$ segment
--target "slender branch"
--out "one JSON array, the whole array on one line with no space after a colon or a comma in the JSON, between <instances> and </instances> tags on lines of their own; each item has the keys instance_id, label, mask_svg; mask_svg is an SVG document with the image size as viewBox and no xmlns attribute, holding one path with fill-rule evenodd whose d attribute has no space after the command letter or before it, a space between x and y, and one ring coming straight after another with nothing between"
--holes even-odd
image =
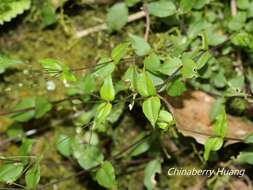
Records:
<instances>
[{"instance_id":1,"label":"slender branch","mask_svg":"<svg viewBox=\"0 0 253 190\"><path fill-rule=\"evenodd\" d=\"M236 0L231 0L230 3L231 10L231 14L232 16L236 16L237 12L237 5Z\"/></svg>"},{"instance_id":2,"label":"slender branch","mask_svg":"<svg viewBox=\"0 0 253 190\"><path fill-rule=\"evenodd\" d=\"M107 64L112 62L112 60L110 60L99 64L86 66L85 67L75 68L70 69L70 71L75 72L81 71L94 68Z\"/></svg>"},{"instance_id":3,"label":"slender branch","mask_svg":"<svg viewBox=\"0 0 253 190\"><path fill-rule=\"evenodd\" d=\"M146 139L151 136L151 133L149 133L147 134L140 139L135 142L132 144L128 146L127 146L124 148L122 150L111 157L108 159L111 160L116 159L120 156L125 153L132 148L136 146L142 142Z\"/></svg>"},{"instance_id":4,"label":"slender branch","mask_svg":"<svg viewBox=\"0 0 253 190\"><path fill-rule=\"evenodd\" d=\"M147 0L144 0L143 7L143 9L145 13L146 20L145 33L144 38L147 42L148 40L150 29L150 18L148 9L147 4Z\"/></svg>"},{"instance_id":5,"label":"slender branch","mask_svg":"<svg viewBox=\"0 0 253 190\"><path fill-rule=\"evenodd\" d=\"M163 83L158 86L158 92L161 93L159 92L163 91L163 87L167 85L167 83L174 79L177 75L180 70L182 69L183 65L181 65L173 72L175 73L173 73L166 78L163 82Z\"/></svg>"},{"instance_id":6,"label":"slender branch","mask_svg":"<svg viewBox=\"0 0 253 190\"><path fill-rule=\"evenodd\" d=\"M93 33L99 32L105 30L107 30L107 25L105 24L101 24L90 28L88 28L84 30L76 32L75 37L77 38L81 38L89 35ZM129 16L128 19L128 23L138 20L146 16L146 15L144 11L140 11L140 12L135 13Z\"/></svg>"},{"instance_id":7,"label":"slender branch","mask_svg":"<svg viewBox=\"0 0 253 190\"><path fill-rule=\"evenodd\" d=\"M33 110L35 109L35 106L31 107L30 107L22 109L15 110L7 112L0 112L0 116L4 116L18 113L21 113ZM82 96L80 95L75 95L77 96L72 96L58 100L54 101L51 102L51 104L55 105L61 103L65 101L68 101L78 99Z\"/></svg>"}]
</instances>

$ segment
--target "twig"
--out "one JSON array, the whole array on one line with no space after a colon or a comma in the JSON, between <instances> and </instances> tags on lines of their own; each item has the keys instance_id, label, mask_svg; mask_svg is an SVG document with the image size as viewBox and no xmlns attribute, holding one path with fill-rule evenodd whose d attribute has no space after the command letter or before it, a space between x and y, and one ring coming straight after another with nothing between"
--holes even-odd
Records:
<instances>
[{"instance_id":1,"label":"twig","mask_svg":"<svg viewBox=\"0 0 253 190\"><path fill-rule=\"evenodd\" d=\"M166 86L168 82L169 82L175 78L180 70L182 69L183 65L181 65L173 72L175 73L173 73L166 78L163 82L163 83L158 86L158 91L159 93L163 91L164 90L164 86Z\"/></svg>"},{"instance_id":2,"label":"twig","mask_svg":"<svg viewBox=\"0 0 253 190\"><path fill-rule=\"evenodd\" d=\"M13 114L25 112L30 111L35 109L35 106L31 107L25 108L24 109L20 109L8 112L0 112L0 116L4 116ZM65 101L68 101L78 99L82 96L80 95L75 95L77 96L72 96L58 100L54 101L51 102L51 104L55 105L61 103Z\"/></svg>"},{"instance_id":3,"label":"twig","mask_svg":"<svg viewBox=\"0 0 253 190\"><path fill-rule=\"evenodd\" d=\"M93 33L99 32L105 30L107 30L107 25L105 24L101 24L90 28L88 28L84 30L76 32L75 37L77 38L81 38L89 35ZM140 12L135 13L129 16L128 19L128 23L138 20L146 16L146 13L144 11L140 11Z\"/></svg>"},{"instance_id":4,"label":"twig","mask_svg":"<svg viewBox=\"0 0 253 190\"><path fill-rule=\"evenodd\" d=\"M108 159L111 160L116 159L123 154L132 148L136 146L142 142L147 138L151 136L151 133L149 133L147 134L140 139L135 142L132 144L126 147L119 152L117 153Z\"/></svg>"},{"instance_id":5,"label":"twig","mask_svg":"<svg viewBox=\"0 0 253 190\"><path fill-rule=\"evenodd\" d=\"M172 106L162 95L158 94L157 95L162 101L165 105L168 111L170 111L173 115L173 107Z\"/></svg>"},{"instance_id":6,"label":"twig","mask_svg":"<svg viewBox=\"0 0 253 190\"><path fill-rule=\"evenodd\" d=\"M145 33L144 37L145 41L149 41L148 40L150 29L150 18L148 9L147 4L147 0L144 0L143 7L143 9L145 13L146 20Z\"/></svg>"},{"instance_id":7,"label":"twig","mask_svg":"<svg viewBox=\"0 0 253 190\"><path fill-rule=\"evenodd\" d=\"M230 3L231 10L231 14L232 16L236 16L237 12L237 7L236 0L231 0Z\"/></svg>"}]
</instances>

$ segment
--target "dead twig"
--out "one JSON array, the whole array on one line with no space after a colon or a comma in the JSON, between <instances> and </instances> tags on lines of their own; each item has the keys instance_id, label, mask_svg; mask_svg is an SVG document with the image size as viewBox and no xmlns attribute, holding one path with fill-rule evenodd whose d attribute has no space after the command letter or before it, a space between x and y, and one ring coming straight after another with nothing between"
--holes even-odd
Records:
<instances>
[{"instance_id":1,"label":"dead twig","mask_svg":"<svg viewBox=\"0 0 253 190\"><path fill-rule=\"evenodd\" d=\"M77 38L81 38L89 35L93 33L99 32L105 30L107 30L107 25L105 24L101 24L90 28L88 28L84 30L76 32L75 37ZM146 15L145 11L141 11L136 13L135 13L129 16L128 19L128 23L138 20L145 17Z\"/></svg>"},{"instance_id":2,"label":"dead twig","mask_svg":"<svg viewBox=\"0 0 253 190\"><path fill-rule=\"evenodd\" d=\"M231 10L231 14L232 16L236 16L237 14L237 7L236 0L231 0L230 3Z\"/></svg>"},{"instance_id":3,"label":"dead twig","mask_svg":"<svg viewBox=\"0 0 253 190\"><path fill-rule=\"evenodd\" d=\"M144 37L145 41L149 41L148 40L150 29L150 18L148 9L147 4L147 0L144 0L143 6L143 10L145 13L146 20L145 33Z\"/></svg>"}]
</instances>

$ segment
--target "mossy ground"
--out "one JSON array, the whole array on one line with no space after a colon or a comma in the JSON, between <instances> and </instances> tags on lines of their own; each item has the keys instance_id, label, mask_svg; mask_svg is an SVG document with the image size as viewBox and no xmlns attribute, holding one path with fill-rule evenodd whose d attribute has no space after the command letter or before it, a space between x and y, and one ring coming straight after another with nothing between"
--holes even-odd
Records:
<instances>
[{"instance_id":1,"label":"mossy ground","mask_svg":"<svg viewBox=\"0 0 253 190\"><path fill-rule=\"evenodd\" d=\"M62 82L43 74L39 61L40 59L49 58L57 59L69 65L70 68L78 68L95 64L99 57L106 55L110 55L110 51L118 42L123 41L127 38L127 32L124 31L139 33L144 30L143 22L138 21L125 27L123 32L112 34L105 32L98 33L78 40L72 37L75 31L96 25L101 23L105 16L105 9L96 7L96 10L88 6L78 10L78 14L74 13L69 10L68 18L65 24L60 22L56 25L43 30L39 22L32 22L29 16L21 17L11 23L2 26L0 37L0 52L23 61L23 63L15 69L10 70L1 76L0 89L0 111L4 111L13 110L15 104L25 97L29 97L41 95L47 96L51 100L58 100L66 97L66 89ZM67 132L72 135L75 129L71 120L65 121L65 116L71 114L71 110L75 110L75 105L69 102L60 105L44 119L30 122L26 124L25 129L37 128L42 131L36 135L36 140L33 149L33 154L40 154L44 152L44 156L41 166L41 184L46 184L59 178L59 183L54 184L49 186L48 189L69 189L79 190L84 189L95 190L100 189L92 180L93 175L74 176L65 180L64 177L73 175L80 170L74 160L64 158L58 154L55 148L55 136L61 131ZM133 114L127 113L117 126L114 132L115 138L111 144L114 149L120 150L135 139L139 132L145 130L142 123L138 121ZM141 164L130 166L126 171L122 171L118 178L119 182L119 189L139 190L144 188L143 185L144 168L146 161ZM197 178L192 179L184 176L168 178L166 171L163 171L160 177L161 184L159 184L160 189L164 189L169 186L173 189L184 189L195 184ZM2 152L3 156L10 156L18 154L18 148L20 144L15 142L11 142L6 144ZM200 162L193 154L193 159L184 158L188 154L178 150L181 154L178 158L174 158L182 165L188 159L187 165L194 163L199 168ZM8 122L8 118L0 118L0 140L7 138L4 134ZM56 87L52 92L47 90L47 81L54 81ZM164 170L174 165L176 161L172 159L170 162L166 161L166 166ZM123 164L129 162L128 158L124 158L119 164ZM69 111L61 111L61 106L67 106ZM76 72L77 76L83 75L87 71ZM18 182L22 184L23 180Z\"/></svg>"}]
</instances>

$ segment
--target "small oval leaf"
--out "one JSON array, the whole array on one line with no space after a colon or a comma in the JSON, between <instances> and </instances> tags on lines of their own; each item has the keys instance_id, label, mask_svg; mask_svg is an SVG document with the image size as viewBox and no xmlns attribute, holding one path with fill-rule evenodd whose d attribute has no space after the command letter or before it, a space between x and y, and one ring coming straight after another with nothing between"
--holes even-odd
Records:
<instances>
[{"instance_id":1,"label":"small oval leaf","mask_svg":"<svg viewBox=\"0 0 253 190\"><path fill-rule=\"evenodd\" d=\"M144 101L144 102L142 106L142 111L143 109L144 114L148 120L149 120L153 127L155 127L155 124L158 118L161 105L160 100L158 97L151 97Z\"/></svg>"}]
</instances>

